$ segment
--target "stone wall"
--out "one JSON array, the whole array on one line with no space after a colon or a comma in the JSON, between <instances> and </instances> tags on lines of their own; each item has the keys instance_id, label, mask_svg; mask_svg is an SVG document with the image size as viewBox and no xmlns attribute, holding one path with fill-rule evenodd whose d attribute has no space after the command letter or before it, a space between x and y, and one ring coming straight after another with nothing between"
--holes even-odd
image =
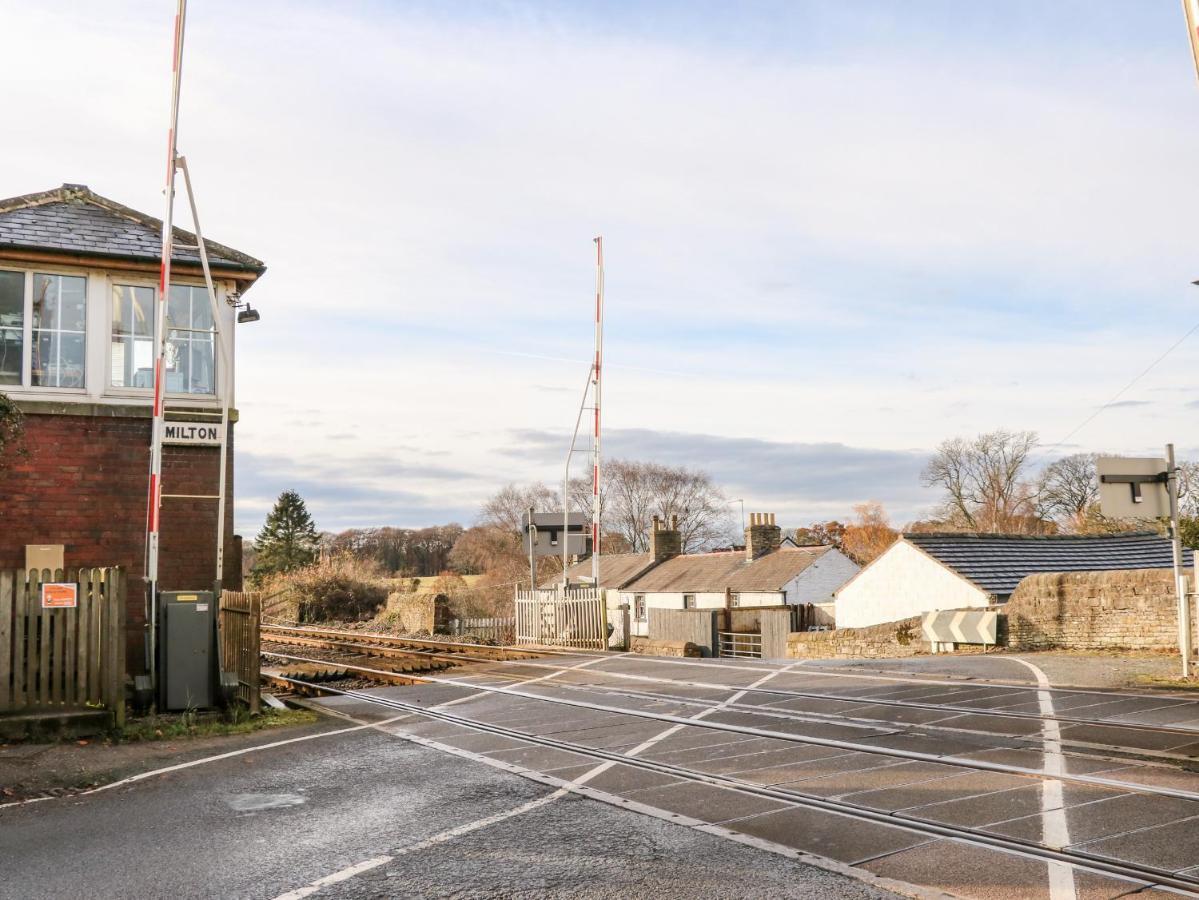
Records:
<instances>
[{"instance_id":1,"label":"stone wall","mask_svg":"<svg viewBox=\"0 0 1199 900\"><path fill-rule=\"evenodd\" d=\"M922 640L920 616L893 622L857 628L844 628L818 632L795 632L787 636L787 658L800 659L836 658L841 657L874 658L914 656L928 651L928 644Z\"/></svg>"},{"instance_id":2,"label":"stone wall","mask_svg":"<svg viewBox=\"0 0 1199 900\"><path fill-rule=\"evenodd\" d=\"M1060 647L1075 649L1150 649L1173 650L1177 648L1177 603L1172 569L1151 569L1098 572L1048 573L1029 576L1022 580L1006 605L1009 647L1016 651Z\"/></svg>"},{"instance_id":3,"label":"stone wall","mask_svg":"<svg viewBox=\"0 0 1199 900\"><path fill-rule=\"evenodd\" d=\"M414 634L421 632L433 634L435 625L436 603L436 594L424 592L420 593L396 592L388 596L385 614L403 633Z\"/></svg>"}]
</instances>

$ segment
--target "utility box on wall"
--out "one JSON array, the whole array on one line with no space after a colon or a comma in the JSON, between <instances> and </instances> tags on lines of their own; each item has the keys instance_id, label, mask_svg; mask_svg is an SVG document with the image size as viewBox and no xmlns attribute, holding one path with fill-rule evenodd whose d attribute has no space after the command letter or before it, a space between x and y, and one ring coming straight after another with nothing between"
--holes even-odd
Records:
<instances>
[{"instance_id":1,"label":"utility box on wall","mask_svg":"<svg viewBox=\"0 0 1199 900\"><path fill-rule=\"evenodd\" d=\"M181 710L210 707L215 704L215 689L217 666L216 639L216 606L213 593L206 591L172 591L159 593L159 651L158 655L159 689L158 705L160 710Z\"/></svg>"}]
</instances>

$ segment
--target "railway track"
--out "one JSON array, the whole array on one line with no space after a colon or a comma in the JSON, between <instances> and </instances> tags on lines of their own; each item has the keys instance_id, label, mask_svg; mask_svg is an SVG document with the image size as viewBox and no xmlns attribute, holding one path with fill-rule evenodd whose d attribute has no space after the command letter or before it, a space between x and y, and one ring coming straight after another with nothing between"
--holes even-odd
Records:
<instances>
[{"instance_id":1,"label":"railway track","mask_svg":"<svg viewBox=\"0 0 1199 900\"><path fill-rule=\"evenodd\" d=\"M359 632L325 628L263 624L260 633L263 641L311 646L323 646L329 649L352 649L364 655L386 656L394 654L463 660L480 660L507 661L533 659L546 655L547 651L529 651L508 647L405 637L378 633Z\"/></svg>"},{"instance_id":2,"label":"railway track","mask_svg":"<svg viewBox=\"0 0 1199 900\"><path fill-rule=\"evenodd\" d=\"M350 697L372 705L527 744L570 753L601 763L615 764L667 776L688 783L732 790L744 795L772 800L787 808L816 810L858 821L884 825L927 836L930 840L947 839L1012 855L1072 866L1079 870L1114 877L1134 884L1139 889L1155 887L1199 897L1199 876L1135 862L1120 860L1072 847L1063 848L971 827L935 821L902 810L886 811L843 799L836 799L791 788L760 784L730 775L711 772L554 737L357 690L325 689L330 693ZM434 683L453 684L482 692L506 694L528 700L591 710L604 715L649 718L685 728L723 731L800 743L813 743L861 752L863 748L851 744L696 719L550 696L507 688L465 683L453 679L429 678ZM1044 780L1102 783L1134 792L1163 794L1196 802L1196 811L1199 815L1199 794L1158 789L1143 785L1038 771L971 760L952 760L942 757L936 761L991 772L1004 772ZM919 755L871 746L865 751L917 759Z\"/></svg>"}]
</instances>

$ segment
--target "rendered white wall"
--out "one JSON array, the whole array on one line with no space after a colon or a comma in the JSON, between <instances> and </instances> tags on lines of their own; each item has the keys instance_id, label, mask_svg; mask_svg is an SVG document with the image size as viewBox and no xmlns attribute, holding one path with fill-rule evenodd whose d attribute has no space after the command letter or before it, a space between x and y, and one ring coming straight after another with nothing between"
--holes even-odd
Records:
<instances>
[{"instance_id":1,"label":"rendered white wall","mask_svg":"<svg viewBox=\"0 0 1199 900\"><path fill-rule=\"evenodd\" d=\"M786 602L791 604L820 603L831 600L835 592L860 570L860 566L838 550L832 549L827 551L785 586Z\"/></svg>"},{"instance_id":2,"label":"rendered white wall","mask_svg":"<svg viewBox=\"0 0 1199 900\"><path fill-rule=\"evenodd\" d=\"M933 560L910 544L900 540L835 595L835 617L837 627L860 627L899 620L933 610L986 606L990 600L984 592Z\"/></svg>"}]
</instances>

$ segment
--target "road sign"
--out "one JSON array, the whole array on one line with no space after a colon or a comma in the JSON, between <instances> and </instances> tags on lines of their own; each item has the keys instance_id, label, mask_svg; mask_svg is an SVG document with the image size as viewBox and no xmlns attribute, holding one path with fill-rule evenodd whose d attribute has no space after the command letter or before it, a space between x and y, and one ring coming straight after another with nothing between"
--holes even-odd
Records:
<instances>
[{"instance_id":1,"label":"road sign","mask_svg":"<svg viewBox=\"0 0 1199 900\"><path fill-rule=\"evenodd\" d=\"M1104 516L1117 519L1136 518L1142 519L1170 517L1170 504L1168 490L1168 465L1166 460L1161 458L1097 457L1096 464L1100 485L1100 504Z\"/></svg>"},{"instance_id":2,"label":"road sign","mask_svg":"<svg viewBox=\"0 0 1199 900\"><path fill-rule=\"evenodd\" d=\"M922 631L925 638L934 643L958 643L996 645L997 638L998 612L991 610L950 610L925 612L922 618Z\"/></svg>"},{"instance_id":3,"label":"road sign","mask_svg":"<svg viewBox=\"0 0 1199 900\"><path fill-rule=\"evenodd\" d=\"M534 541L532 548L534 557L558 556L563 553L562 538L564 519L562 512L541 513L533 512L533 530L529 529L529 514L525 513L522 518L522 526L524 531L523 546L526 555L530 553L530 539ZM567 553L572 556L583 556L590 551L590 526L589 517L584 513L570 513L568 522L569 526Z\"/></svg>"}]
</instances>

